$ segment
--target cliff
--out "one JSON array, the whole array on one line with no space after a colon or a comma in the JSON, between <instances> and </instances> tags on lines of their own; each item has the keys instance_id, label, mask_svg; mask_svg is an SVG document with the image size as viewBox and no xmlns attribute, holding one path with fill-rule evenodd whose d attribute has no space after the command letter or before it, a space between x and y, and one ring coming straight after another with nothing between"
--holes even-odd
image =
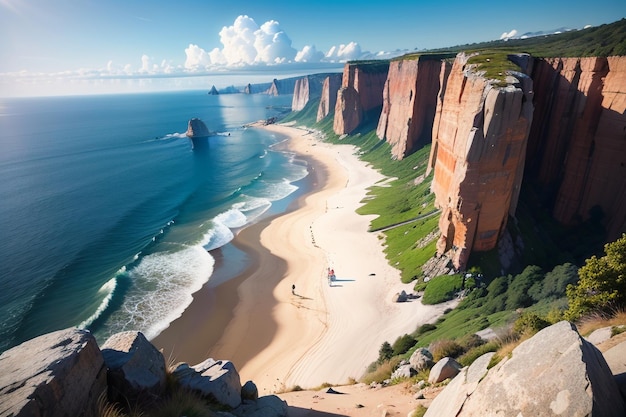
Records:
<instances>
[{"instance_id":1,"label":"cliff","mask_svg":"<svg viewBox=\"0 0 626 417\"><path fill-rule=\"evenodd\" d=\"M483 251L494 248L507 223L508 216L515 214L523 173L527 140L533 116L532 91L532 79L519 72L506 77L506 86L501 87L485 77L472 65L467 65L468 56L462 53L455 59L445 86L441 91L434 122L432 144L428 173L434 171L432 190L435 194L435 205L442 210L439 225L441 235L437 245L438 255L451 250L451 260L456 268L463 269L472 250Z\"/></svg>"},{"instance_id":2,"label":"cliff","mask_svg":"<svg viewBox=\"0 0 626 417\"><path fill-rule=\"evenodd\" d=\"M321 94L323 81L316 77L306 76L297 80L296 80L293 92L292 105L292 111L299 111L303 109L310 100L319 97Z\"/></svg>"},{"instance_id":3,"label":"cliff","mask_svg":"<svg viewBox=\"0 0 626 417\"><path fill-rule=\"evenodd\" d=\"M389 63L385 61L374 61L372 62L363 62L349 63L344 66L341 88L338 90L333 127L334 132L339 135L349 134L363 122L370 111L382 106L382 93L389 67ZM376 114L376 119L380 116Z\"/></svg>"},{"instance_id":4,"label":"cliff","mask_svg":"<svg viewBox=\"0 0 626 417\"><path fill-rule=\"evenodd\" d=\"M394 60L390 64L387 79L384 85L382 110L376 133L380 139L384 139L391 144L392 158L401 159L431 141L434 118L437 106L437 98L441 85L447 77L444 70L450 66L438 56L431 56L423 55L415 59ZM439 78L443 68L444 76Z\"/></svg>"},{"instance_id":5,"label":"cliff","mask_svg":"<svg viewBox=\"0 0 626 417\"><path fill-rule=\"evenodd\" d=\"M544 203L551 208L555 219L566 225L576 225L594 215L603 217L609 240L613 240L626 229L626 136L626 57L537 59L532 74L536 89L535 100L537 109L534 122L530 132L526 170L533 183L543 196Z\"/></svg>"},{"instance_id":6,"label":"cliff","mask_svg":"<svg viewBox=\"0 0 626 417\"><path fill-rule=\"evenodd\" d=\"M280 79L274 79L269 88L265 92L270 95L276 96L278 95L291 94L294 90L297 80L298 79L293 77L285 79L278 80Z\"/></svg>"},{"instance_id":7,"label":"cliff","mask_svg":"<svg viewBox=\"0 0 626 417\"><path fill-rule=\"evenodd\" d=\"M316 121L319 122L335 109L337 98L337 94L342 82L342 74L331 74L324 79L320 99Z\"/></svg>"}]
</instances>

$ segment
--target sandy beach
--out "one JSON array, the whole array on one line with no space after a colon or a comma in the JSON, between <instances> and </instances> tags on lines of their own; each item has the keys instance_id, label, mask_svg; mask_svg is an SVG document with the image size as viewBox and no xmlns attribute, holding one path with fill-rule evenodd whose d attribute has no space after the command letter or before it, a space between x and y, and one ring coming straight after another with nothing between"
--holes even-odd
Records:
<instances>
[{"instance_id":1,"label":"sandy beach","mask_svg":"<svg viewBox=\"0 0 626 417\"><path fill-rule=\"evenodd\" d=\"M418 300L401 303L392 303L393 295L403 290L412 292L412 284L401 284L399 271L390 266L384 256L382 234L367 232L371 217L358 215L356 211L367 192L367 188L386 178L357 158L354 146L325 144L309 131L281 125L260 127L291 138L281 145L309 160L314 190L302 199L295 210L245 229L236 238L233 244L248 254L251 265L237 277L214 288L207 286L194 295L194 301L181 317L153 341L174 361L199 362L208 357L231 360L239 371L242 382L253 380L258 386L260 396L294 387L313 388L323 383L344 384L361 376L369 363L377 359L379 347L385 341L393 342L400 335L414 331L420 324L434 320L450 305L425 306ZM334 269L336 280L328 282L328 268Z\"/></svg>"}]
</instances>

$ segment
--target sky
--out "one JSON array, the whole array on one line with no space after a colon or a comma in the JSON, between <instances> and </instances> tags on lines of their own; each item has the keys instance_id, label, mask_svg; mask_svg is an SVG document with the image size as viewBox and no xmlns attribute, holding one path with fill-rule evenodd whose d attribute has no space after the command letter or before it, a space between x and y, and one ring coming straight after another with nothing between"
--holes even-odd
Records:
<instances>
[{"instance_id":1,"label":"sky","mask_svg":"<svg viewBox=\"0 0 626 417\"><path fill-rule=\"evenodd\" d=\"M626 17L626 0L529 0L522 2L506 2L491 0L460 1L392 0L385 1L349 0L317 0L310 2L295 0L183 0L173 1L151 0L0 0L0 96L18 96L115 93L162 90L221 88L319 72L339 71L347 60L391 57L408 52L519 36L531 32L548 32L563 28L576 29L610 23Z\"/></svg>"}]
</instances>

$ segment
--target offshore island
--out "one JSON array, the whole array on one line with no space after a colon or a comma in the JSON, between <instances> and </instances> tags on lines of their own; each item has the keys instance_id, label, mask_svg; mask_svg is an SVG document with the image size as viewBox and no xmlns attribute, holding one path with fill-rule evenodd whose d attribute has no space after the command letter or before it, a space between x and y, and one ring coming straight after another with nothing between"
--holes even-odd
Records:
<instances>
[{"instance_id":1,"label":"offshore island","mask_svg":"<svg viewBox=\"0 0 626 417\"><path fill-rule=\"evenodd\" d=\"M395 409L428 415L624 415L625 290L623 280L626 263L625 143L626 115L626 20L575 34L562 34L534 44L481 45L405 56L389 61L347 63L342 74L325 76L321 82L305 76L294 84L293 112L278 123L261 127L289 137L283 146L308 160L313 191L302 197L288 213L243 230L233 242L254 258L249 269L212 291L200 290L184 314L150 344L137 332L114 336L99 348L87 331L69 329L42 336L1 354L0 363L12 377L29 356L59 357L55 367L81 374L81 384L73 384L59 372L34 372L37 384L2 379L2 398L21 398L6 410L34 410L54 403L84 411L105 389L111 401L146 395L167 398L167 376L237 415L315 415L316 406L339 415L370 415ZM588 39L596 47L599 39L616 39L611 48L584 50ZM603 324L585 329L585 318L595 313ZM167 371L163 354L174 361L187 361ZM74 392L72 402L55 397L55 392ZM364 399L369 396L382 401L384 411ZM401 396L393 387L402 383L409 395ZM314 395L298 392L322 386ZM356 389L365 393L355 405ZM336 279L329 280L328 268L334 269ZM142 379L128 377L143 369ZM215 310L202 309L212 299Z\"/></svg>"}]
</instances>

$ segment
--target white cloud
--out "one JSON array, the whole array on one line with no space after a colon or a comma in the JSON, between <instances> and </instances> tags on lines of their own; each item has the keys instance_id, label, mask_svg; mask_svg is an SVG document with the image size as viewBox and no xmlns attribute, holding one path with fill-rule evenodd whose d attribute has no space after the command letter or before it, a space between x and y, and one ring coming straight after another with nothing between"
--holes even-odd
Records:
<instances>
[{"instance_id":1,"label":"white cloud","mask_svg":"<svg viewBox=\"0 0 626 417\"><path fill-rule=\"evenodd\" d=\"M363 54L359 45L355 42L351 42L346 45L342 44L338 46L332 46L325 56L325 59L331 61L345 61L359 59Z\"/></svg>"},{"instance_id":2,"label":"white cloud","mask_svg":"<svg viewBox=\"0 0 626 417\"><path fill-rule=\"evenodd\" d=\"M505 32L500 36L500 40L507 40L516 36L518 32L516 29L514 29L509 32Z\"/></svg>"},{"instance_id":3,"label":"white cloud","mask_svg":"<svg viewBox=\"0 0 626 417\"><path fill-rule=\"evenodd\" d=\"M189 44L189 46L185 49L186 59L184 65L185 68L190 69L204 68L210 65L212 61L210 55L203 49L197 45L193 44Z\"/></svg>"},{"instance_id":4,"label":"white cloud","mask_svg":"<svg viewBox=\"0 0 626 417\"><path fill-rule=\"evenodd\" d=\"M313 44L312 46L306 45L303 49L296 54L295 59L296 62L319 63L324 57L325 55L322 51L317 51L316 47Z\"/></svg>"}]
</instances>

